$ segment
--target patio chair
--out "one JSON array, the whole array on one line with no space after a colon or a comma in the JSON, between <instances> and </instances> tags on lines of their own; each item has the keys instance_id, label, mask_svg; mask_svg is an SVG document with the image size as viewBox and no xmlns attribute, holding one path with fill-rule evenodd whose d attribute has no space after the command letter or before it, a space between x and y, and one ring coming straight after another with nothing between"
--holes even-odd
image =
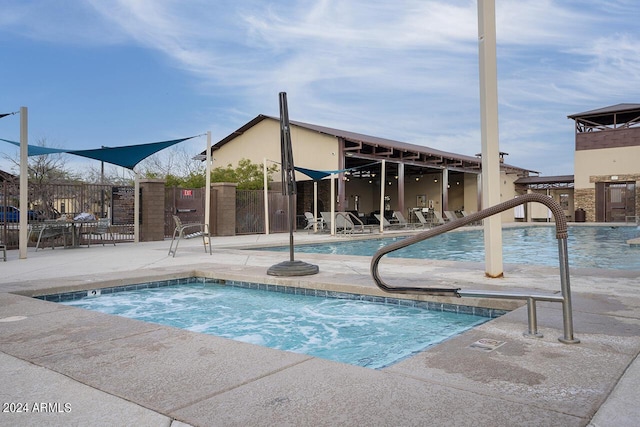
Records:
<instances>
[{"instance_id":1,"label":"patio chair","mask_svg":"<svg viewBox=\"0 0 640 427\"><path fill-rule=\"evenodd\" d=\"M306 230L313 229L315 223L317 229L322 230L324 227L324 222L323 218L317 218L310 212L305 212L304 214L307 222L306 226L303 228Z\"/></svg>"},{"instance_id":2,"label":"patio chair","mask_svg":"<svg viewBox=\"0 0 640 427\"><path fill-rule=\"evenodd\" d=\"M212 255L210 233L206 223L189 223L183 224L181 220L177 215L173 215L175 226L173 236L168 254L174 257L177 251L180 240L183 238L187 239L200 236L202 237L205 253L207 252L207 244L209 247L209 254ZM186 231L191 231L190 233L186 233ZM175 249L173 246L175 240Z\"/></svg>"},{"instance_id":3,"label":"patio chair","mask_svg":"<svg viewBox=\"0 0 640 427\"><path fill-rule=\"evenodd\" d=\"M81 231L80 234L81 237L85 237L87 242L87 246L90 247L91 241L93 236L99 236L101 241L104 247L105 240L104 237L109 236L115 247L116 243L110 228L110 220L107 218L97 219L97 222L95 226L89 226L86 231Z\"/></svg>"},{"instance_id":4,"label":"patio chair","mask_svg":"<svg viewBox=\"0 0 640 427\"><path fill-rule=\"evenodd\" d=\"M44 244L45 239L48 239L51 243L51 248L55 249L54 241L60 237L63 238L64 247L66 247L67 236L69 227L66 223L57 221L50 221L52 222L35 223L32 225L29 235L29 240L36 240L35 252L37 251L41 242ZM34 237L37 236L37 239Z\"/></svg>"}]
</instances>

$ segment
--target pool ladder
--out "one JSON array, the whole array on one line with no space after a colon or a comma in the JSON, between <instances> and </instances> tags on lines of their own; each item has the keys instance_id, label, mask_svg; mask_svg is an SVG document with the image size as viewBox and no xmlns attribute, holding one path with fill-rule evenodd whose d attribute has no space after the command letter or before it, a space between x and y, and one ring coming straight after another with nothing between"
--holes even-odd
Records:
<instances>
[{"instance_id":1,"label":"pool ladder","mask_svg":"<svg viewBox=\"0 0 640 427\"><path fill-rule=\"evenodd\" d=\"M530 193L499 204L409 237L380 249L374 254L371 264L371 273L377 286L385 292L409 294L423 294L435 296L453 296L458 297L526 300L528 311L528 330L524 335L534 337L542 337L537 328L536 301L558 302L562 303L563 315L564 336L558 338L561 343L572 344L581 342L573 335L573 322L567 248L567 223L561 206L551 198L545 195L536 193ZM389 253L469 224L479 221L528 202L538 202L547 206L554 215L558 245L559 267L561 287L561 295L555 294L469 290L463 290L459 288L438 288L389 286L381 278L378 269L379 263L382 257Z\"/></svg>"}]
</instances>

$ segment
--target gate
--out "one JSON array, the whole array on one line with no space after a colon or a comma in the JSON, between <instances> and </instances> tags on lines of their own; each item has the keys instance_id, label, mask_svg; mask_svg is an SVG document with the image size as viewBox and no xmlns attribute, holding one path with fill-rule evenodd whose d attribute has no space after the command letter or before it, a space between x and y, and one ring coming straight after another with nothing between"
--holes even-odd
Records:
<instances>
[{"instance_id":1,"label":"gate","mask_svg":"<svg viewBox=\"0 0 640 427\"><path fill-rule=\"evenodd\" d=\"M165 189L165 231L164 233L166 237L172 237L175 226L172 215L177 215L183 223L205 223L204 215L205 211L205 199L204 188L183 188L173 187Z\"/></svg>"},{"instance_id":2,"label":"gate","mask_svg":"<svg viewBox=\"0 0 640 427\"><path fill-rule=\"evenodd\" d=\"M236 234L261 234L265 232L264 190L237 190L236 195ZM270 233L284 232L288 231L287 216L288 197L276 191L268 191L269 220Z\"/></svg>"}]
</instances>

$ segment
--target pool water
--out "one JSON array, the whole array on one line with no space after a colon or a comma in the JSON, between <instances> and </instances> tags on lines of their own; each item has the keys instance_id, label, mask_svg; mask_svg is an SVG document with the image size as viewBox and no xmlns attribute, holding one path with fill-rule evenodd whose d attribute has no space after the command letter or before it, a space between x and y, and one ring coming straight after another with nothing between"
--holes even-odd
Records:
<instances>
[{"instance_id":1,"label":"pool water","mask_svg":"<svg viewBox=\"0 0 640 427\"><path fill-rule=\"evenodd\" d=\"M637 227L585 226L569 227L567 243L570 268L597 268L623 270L640 270L640 247L627 244L627 240L640 236L640 231ZM529 226L503 229L503 259L505 263L553 266L559 266L558 247L554 226ZM437 236L388 254L390 257L481 262L485 262L483 229L475 229L447 233ZM379 249L404 237L363 240L353 240L311 245L296 245L295 253L312 253L371 256ZM288 251L288 247L262 248L262 250Z\"/></svg>"},{"instance_id":2,"label":"pool water","mask_svg":"<svg viewBox=\"0 0 640 427\"><path fill-rule=\"evenodd\" d=\"M113 293L62 303L68 305L218 336L277 349L301 353L345 363L372 368L382 368L412 355L448 338L490 320L482 316L349 299L316 297L206 283L191 284Z\"/></svg>"}]
</instances>

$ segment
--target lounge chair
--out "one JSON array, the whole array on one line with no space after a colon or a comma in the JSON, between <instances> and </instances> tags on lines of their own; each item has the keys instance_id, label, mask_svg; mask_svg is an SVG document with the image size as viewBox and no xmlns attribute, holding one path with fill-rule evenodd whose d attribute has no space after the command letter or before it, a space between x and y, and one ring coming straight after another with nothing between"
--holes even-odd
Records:
<instances>
[{"instance_id":1,"label":"lounge chair","mask_svg":"<svg viewBox=\"0 0 640 427\"><path fill-rule=\"evenodd\" d=\"M419 222L422 227L429 226L429 227L433 224L426 219L421 211L415 211L414 213Z\"/></svg>"},{"instance_id":2,"label":"lounge chair","mask_svg":"<svg viewBox=\"0 0 640 427\"><path fill-rule=\"evenodd\" d=\"M343 234L364 233L365 231L372 232L373 228L378 226L373 226L365 225L357 216L350 212L336 212L336 227L338 231Z\"/></svg>"},{"instance_id":3,"label":"lounge chair","mask_svg":"<svg viewBox=\"0 0 640 427\"><path fill-rule=\"evenodd\" d=\"M393 229L407 228L406 227L406 225L398 223L392 223L383 216L379 214L374 214L375 218L380 222L382 222L384 228Z\"/></svg>"},{"instance_id":4,"label":"lounge chair","mask_svg":"<svg viewBox=\"0 0 640 427\"><path fill-rule=\"evenodd\" d=\"M444 211L444 214L447 222L454 221L458 219L456 215L453 211Z\"/></svg>"},{"instance_id":5,"label":"lounge chair","mask_svg":"<svg viewBox=\"0 0 640 427\"><path fill-rule=\"evenodd\" d=\"M420 223L409 223L400 211L394 211L393 214L397 221L396 225L402 225L406 228L414 228L424 226Z\"/></svg>"},{"instance_id":6,"label":"lounge chair","mask_svg":"<svg viewBox=\"0 0 640 427\"><path fill-rule=\"evenodd\" d=\"M354 229L354 225L350 218L349 219L348 213L342 212L336 212L335 221L336 228L336 232L342 234L349 234L353 233Z\"/></svg>"},{"instance_id":7,"label":"lounge chair","mask_svg":"<svg viewBox=\"0 0 640 427\"><path fill-rule=\"evenodd\" d=\"M182 238L186 239L201 236L203 241L205 252L207 252L207 243L209 247L209 254L212 255L210 235L207 225L203 223L191 223L183 224L181 220L177 215L172 215L175 223L175 227L169 251L169 255L173 255L175 258L179 243ZM191 230L191 233L185 233L186 230ZM173 247L174 241L176 241L175 249Z\"/></svg>"},{"instance_id":8,"label":"lounge chair","mask_svg":"<svg viewBox=\"0 0 640 427\"><path fill-rule=\"evenodd\" d=\"M445 221L439 211L433 210L432 212L434 217L433 224L436 225L441 225L445 223Z\"/></svg>"},{"instance_id":9,"label":"lounge chair","mask_svg":"<svg viewBox=\"0 0 640 427\"><path fill-rule=\"evenodd\" d=\"M482 221L481 220L468 224L471 225L481 225L482 223ZM467 211L462 210L461 212L463 217L465 217L469 216L469 213L465 212Z\"/></svg>"},{"instance_id":10,"label":"lounge chair","mask_svg":"<svg viewBox=\"0 0 640 427\"><path fill-rule=\"evenodd\" d=\"M329 232L332 232L332 223L331 212L321 212L321 219L326 228Z\"/></svg>"}]
</instances>

